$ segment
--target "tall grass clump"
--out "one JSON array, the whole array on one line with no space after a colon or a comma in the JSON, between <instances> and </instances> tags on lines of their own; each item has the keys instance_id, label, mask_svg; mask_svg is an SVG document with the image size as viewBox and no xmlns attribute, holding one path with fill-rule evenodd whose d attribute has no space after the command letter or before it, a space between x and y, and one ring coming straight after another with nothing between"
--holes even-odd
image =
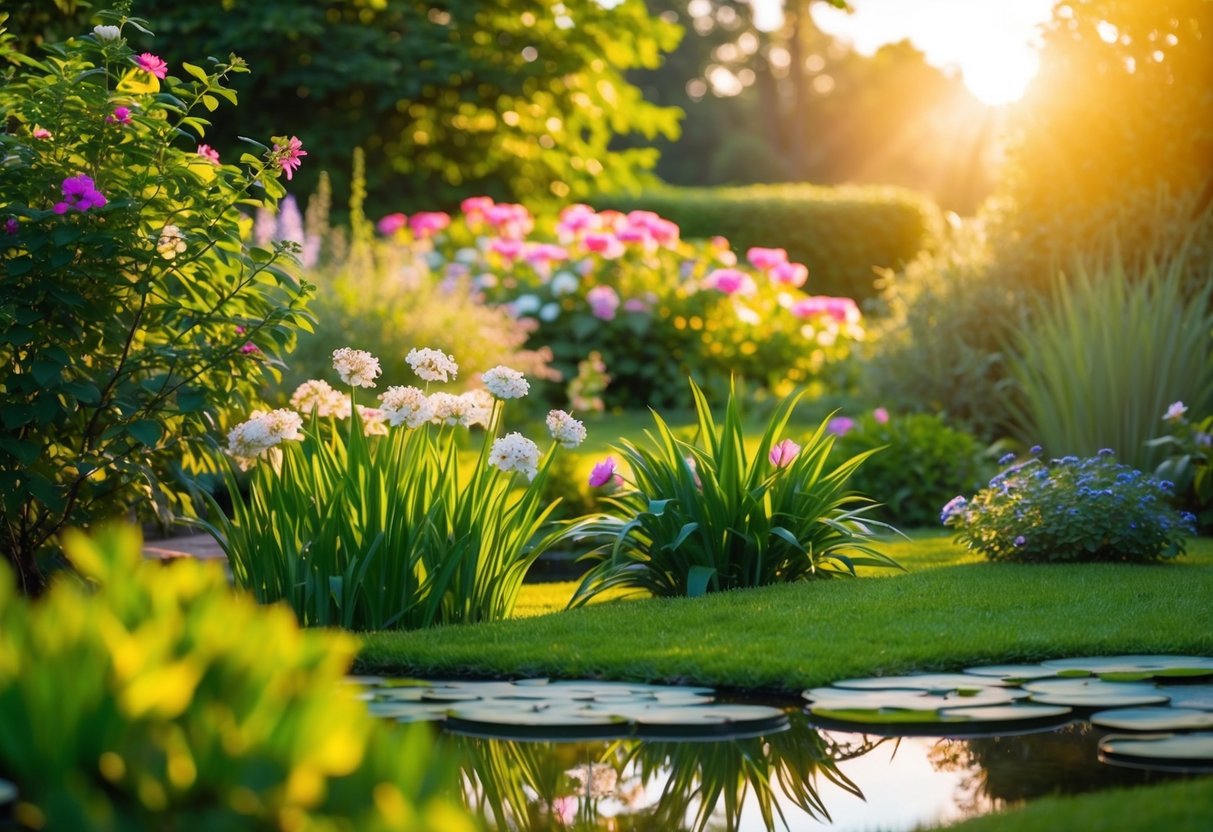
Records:
<instances>
[{"instance_id":1,"label":"tall grass clump","mask_svg":"<svg viewBox=\"0 0 1213 832\"><path fill-rule=\"evenodd\" d=\"M1161 451L1145 444L1158 434L1158 418L1172 401L1182 400L1201 413L1213 405L1213 267L1205 266L1206 282L1185 294L1184 275L1189 266L1186 251L1133 268L1115 251L1098 259L1079 260L1072 276L1060 275L1053 295L1013 337L1008 369L1015 388L1007 403L1015 432L1028 444L1041 444L1049 454L1090 456L1103 447L1114 449L1120 458L1139 470L1151 470L1160 461Z\"/></svg>"}]
</instances>

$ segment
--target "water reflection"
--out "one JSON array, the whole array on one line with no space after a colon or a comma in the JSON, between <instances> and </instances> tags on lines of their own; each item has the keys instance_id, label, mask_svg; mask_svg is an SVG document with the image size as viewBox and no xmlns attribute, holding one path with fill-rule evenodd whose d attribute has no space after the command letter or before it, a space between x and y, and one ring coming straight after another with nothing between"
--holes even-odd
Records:
<instances>
[{"instance_id":1,"label":"water reflection","mask_svg":"<svg viewBox=\"0 0 1213 832\"><path fill-rule=\"evenodd\" d=\"M793 713L788 730L758 738L710 742L624 740L568 743L508 741L444 734L441 741L463 760L463 787L468 804L498 830L606 830L621 832L837 829L908 829L958 820L1052 793L1070 793L1170 779L1173 775L1115 768L1098 763L1097 742L1104 733L1082 722L1038 734L958 739L876 737L817 729L803 713Z\"/></svg>"}]
</instances>

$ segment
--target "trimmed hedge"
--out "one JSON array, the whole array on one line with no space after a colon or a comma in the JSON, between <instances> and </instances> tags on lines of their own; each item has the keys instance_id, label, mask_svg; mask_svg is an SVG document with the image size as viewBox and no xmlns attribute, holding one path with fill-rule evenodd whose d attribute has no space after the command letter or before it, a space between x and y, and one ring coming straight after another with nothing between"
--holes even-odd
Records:
<instances>
[{"instance_id":1,"label":"trimmed hedge","mask_svg":"<svg viewBox=\"0 0 1213 832\"><path fill-rule=\"evenodd\" d=\"M750 246L786 248L790 260L807 264L811 274L806 289L814 294L837 295L863 299L876 295L876 269L898 269L932 246L940 227L940 211L929 198L903 188L863 186L760 185L722 188L666 188L636 195L603 195L592 200L593 208L626 211L647 209L679 224L685 239L725 236L741 257Z\"/></svg>"}]
</instances>

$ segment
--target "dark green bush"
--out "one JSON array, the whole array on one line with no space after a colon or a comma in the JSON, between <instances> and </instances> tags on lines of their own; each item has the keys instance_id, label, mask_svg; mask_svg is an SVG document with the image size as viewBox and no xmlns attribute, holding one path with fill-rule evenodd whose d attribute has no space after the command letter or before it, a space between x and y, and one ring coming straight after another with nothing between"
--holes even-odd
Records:
<instances>
[{"instance_id":1,"label":"dark green bush","mask_svg":"<svg viewBox=\"0 0 1213 832\"><path fill-rule=\"evenodd\" d=\"M880 187L851 187L831 188L803 185L783 186L761 185L729 188L670 188L634 196L616 195L594 198L593 204L597 209L650 210L678 224L685 239L725 236L740 254L752 246L785 248L791 261L807 264L811 272L806 289L813 294L849 296L858 300L875 295L876 268L901 268L925 249L932 248L939 225L939 211L928 198L903 189Z\"/></svg>"},{"instance_id":2,"label":"dark green bush","mask_svg":"<svg viewBox=\"0 0 1213 832\"><path fill-rule=\"evenodd\" d=\"M938 520L939 507L956 494L974 491L993 474L993 466L986 447L970 434L949 426L940 416L933 414L882 415L883 421L872 413L859 418L836 442L834 452L839 460L851 458L875 449L880 449L852 474L850 487L882 503L879 513L898 526L933 526Z\"/></svg>"}]
</instances>

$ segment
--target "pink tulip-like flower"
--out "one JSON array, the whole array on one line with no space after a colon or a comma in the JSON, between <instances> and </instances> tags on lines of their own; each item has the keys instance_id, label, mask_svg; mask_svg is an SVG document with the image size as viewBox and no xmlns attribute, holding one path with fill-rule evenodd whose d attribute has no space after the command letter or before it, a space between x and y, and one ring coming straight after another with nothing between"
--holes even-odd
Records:
<instances>
[{"instance_id":1,"label":"pink tulip-like flower","mask_svg":"<svg viewBox=\"0 0 1213 832\"><path fill-rule=\"evenodd\" d=\"M889 411L883 407L876 407L873 412L873 418L876 423L881 424L887 424L890 419Z\"/></svg>"},{"instance_id":2,"label":"pink tulip-like flower","mask_svg":"<svg viewBox=\"0 0 1213 832\"><path fill-rule=\"evenodd\" d=\"M827 431L837 436L844 436L854 427L855 423L852 418L844 416L839 416L831 419L827 424Z\"/></svg>"},{"instance_id":3,"label":"pink tulip-like flower","mask_svg":"<svg viewBox=\"0 0 1213 832\"><path fill-rule=\"evenodd\" d=\"M605 259L616 259L625 253L625 246L613 232L592 232L585 235L583 241L586 249L601 256Z\"/></svg>"},{"instance_id":4,"label":"pink tulip-like flower","mask_svg":"<svg viewBox=\"0 0 1213 832\"><path fill-rule=\"evenodd\" d=\"M376 224L377 231L384 236L392 236L408 224L408 217L403 213L396 212L382 217Z\"/></svg>"},{"instance_id":5,"label":"pink tulip-like flower","mask_svg":"<svg viewBox=\"0 0 1213 832\"><path fill-rule=\"evenodd\" d=\"M769 455L769 459L772 465L778 468L784 468L791 464L802 448L791 439L786 438L771 448Z\"/></svg>"},{"instance_id":6,"label":"pink tulip-like flower","mask_svg":"<svg viewBox=\"0 0 1213 832\"><path fill-rule=\"evenodd\" d=\"M105 120L107 124L114 125L128 125L131 121L131 112L129 108L121 106L115 108L111 114L107 116Z\"/></svg>"},{"instance_id":7,"label":"pink tulip-like flower","mask_svg":"<svg viewBox=\"0 0 1213 832\"><path fill-rule=\"evenodd\" d=\"M419 212L408 219L409 225L416 236L423 239L431 237L448 227L450 223L450 216L443 212Z\"/></svg>"},{"instance_id":8,"label":"pink tulip-like flower","mask_svg":"<svg viewBox=\"0 0 1213 832\"><path fill-rule=\"evenodd\" d=\"M198 144L196 154L216 166L220 164L220 158L219 153L210 146L206 144Z\"/></svg>"},{"instance_id":9,"label":"pink tulip-like flower","mask_svg":"<svg viewBox=\"0 0 1213 832\"><path fill-rule=\"evenodd\" d=\"M592 315L600 320L609 321L615 318L620 302L620 297L612 286L600 285L589 290L586 295L587 302L590 306Z\"/></svg>"},{"instance_id":10,"label":"pink tulip-like flower","mask_svg":"<svg viewBox=\"0 0 1213 832\"><path fill-rule=\"evenodd\" d=\"M54 137L53 136L52 132L40 126L37 126L33 129L31 134L34 139L41 140L48 140Z\"/></svg>"},{"instance_id":11,"label":"pink tulip-like flower","mask_svg":"<svg viewBox=\"0 0 1213 832\"><path fill-rule=\"evenodd\" d=\"M788 262L786 250L779 248L773 248L751 247L746 254L746 258L754 267L764 271L769 271L779 264Z\"/></svg>"},{"instance_id":12,"label":"pink tulip-like flower","mask_svg":"<svg viewBox=\"0 0 1213 832\"><path fill-rule=\"evenodd\" d=\"M740 270L731 268L720 268L712 271L705 277L704 282L705 287L730 295L750 296L756 292L756 286L750 275Z\"/></svg>"},{"instance_id":13,"label":"pink tulip-like flower","mask_svg":"<svg viewBox=\"0 0 1213 832\"><path fill-rule=\"evenodd\" d=\"M278 164L285 174L288 181L292 180L294 172L301 165L300 158L309 154L302 149L302 141L293 135L284 146L275 142L272 153L273 161Z\"/></svg>"},{"instance_id":14,"label":"pink tulip-like flower","mask_svg":"<svg viewBox=\"0 0 1213 832\"><path fill-rule=\"evenodd\" d=\"M804 285L808 277L808 268L800 263L783 262L776 265L770 270L770 278L776 283L799 288Z\"/></svg>"},{"instance_id":15,"label":"pink tulip-like flower","mask_svg":"<svg viewBox=\"0 0 1213 832\"><path fill-rule=\"evenodd\" d=\"M588 482L591 487L596 488L601 487L616 478L616 464L613 457L609 456L602 461L598 463L592 468Z\"/></svg>"},{"instance_id":16,"label":"pink tulip-like flower","mask_svg":"<svg viewBox=\"0 0 1213 832\"><path fill-rule=\"evenodd\" d=\"M494 238L489 245L489 251L498 255L504 259L511 262L521 257L525 249L525 244L521 240L501 238Z\"/></svg>"},{"instance_id":17,"label":"pink tulip-like flower","mask_svg":"<svg viewBox=\"0 0 1213 832\"><path fill-rule=\"evenodd\" d=\"M61 184L61 189L64 199L53 206L55 214L64 214L70 209L82 212L107 204L107 199L95 188L94 181L86 175L65 178Z\"/></svg>"},{"instance_id":18,"label":"pink tulip-like flower","mask_svg":"<svg viewBox=\"0 0 1213 832\"><path fill-rule=\"evenodd\" d=\"M166 62L159 57L151 53L143 53L134 58L136 65L142 70L160 79L164 79L166 77L168 66Z\"/></svg>"}]
</instances>

